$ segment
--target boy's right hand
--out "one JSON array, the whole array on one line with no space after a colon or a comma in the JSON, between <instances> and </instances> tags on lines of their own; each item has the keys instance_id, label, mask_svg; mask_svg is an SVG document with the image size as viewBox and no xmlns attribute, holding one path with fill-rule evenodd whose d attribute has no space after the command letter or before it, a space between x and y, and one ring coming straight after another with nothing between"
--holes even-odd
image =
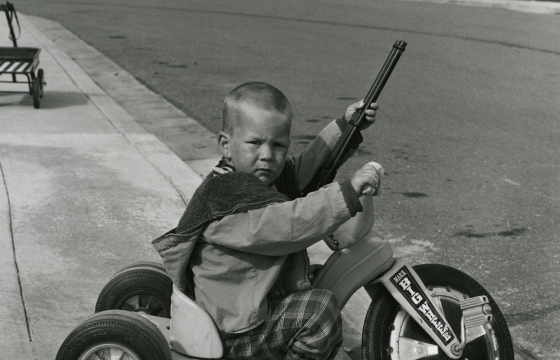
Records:
<instances>
[{"instance_id":1,"label":"boy's right hand","mask_svg":"<svg viewBox=\"0 0 560 360\"><path fill-rule=\"evenodd\" d=\"M360 169L354 173L350 179L351 183L359 198L363 195L372 195L377 194L380 183L380 177L383 175L384 171L380 164L372 162L365 165Z\"/></svg>"}]
</instances>

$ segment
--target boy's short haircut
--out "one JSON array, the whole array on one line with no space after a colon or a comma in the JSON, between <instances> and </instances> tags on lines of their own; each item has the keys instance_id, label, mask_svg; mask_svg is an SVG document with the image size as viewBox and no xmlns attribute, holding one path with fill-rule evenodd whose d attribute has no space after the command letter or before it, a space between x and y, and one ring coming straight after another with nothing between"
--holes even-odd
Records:
<instances>
[{"instance_id":1,"label":"boy's short haircut","mask_svg":"<svg viewBox=\"0 0 560 360\"><path fill-rule=\"evenodd\" d=\"M237 122L238 105L242 103L248 103L265 110L274 111L291 116L292 109L288 100L282 92L273 86L262 82L250 82L241 85L232 90L226 97L224 101L223 112L223 130L228 133L232 132Z\"/></svg>"}]
</instances>

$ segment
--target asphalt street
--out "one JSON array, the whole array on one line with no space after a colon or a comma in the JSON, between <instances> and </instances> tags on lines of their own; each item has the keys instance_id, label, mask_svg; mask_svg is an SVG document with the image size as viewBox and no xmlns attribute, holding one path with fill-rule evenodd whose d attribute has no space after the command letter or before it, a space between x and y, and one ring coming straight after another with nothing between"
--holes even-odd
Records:
<instances>
[{"instance_id":1,"label":"asphalt street","mask_svg":"<svg viewBox=\"0 0 560 360\"><path fill-rule=\"evenodd\" d=\"M391 241L398 256L406 256L415 264L434 262L457 267L480 281L498 301L508 321L516 346L535 358L560 359L560 307L556 298L560 290L560 229L558 223L560 216L560 125L560 73L560 16L441 4L391 1L306 1L262 2L188 1L33 1L21 0L15 7L26 14L43 16L59 22L214 133L220 128L221 102L230 89L248 80L268 81L286 93L295 111L292 152L300 150L329 120L342 114L346 106L364 96L395 41L404 39L409 45L378 102L381 107L376 125L367 130L360 152L338 174L342 178L369 160L382 163L387 174L376 202L376 229ZM189 131L178 124L171 135L159 137L184 160L190 155L181 153L176 145ZM157 118L145 126L157 133Z\"/></svg>"}]
</instances>

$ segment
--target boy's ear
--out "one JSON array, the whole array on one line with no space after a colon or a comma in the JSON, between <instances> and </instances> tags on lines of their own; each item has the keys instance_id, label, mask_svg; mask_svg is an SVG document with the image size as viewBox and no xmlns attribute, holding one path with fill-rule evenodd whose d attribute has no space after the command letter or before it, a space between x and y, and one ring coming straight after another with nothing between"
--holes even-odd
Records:
<instances>
[{"instance_id":1,"label":"boy's ear","mask_svg":"<svg viewBox=\"0 0 560 360\"><path fill-rule=\"evenodd\" d=\"M218 147L221 154L228 160L232 159L231 158L230 143L230 138L228 134L227 133L223 131L219 131L217 139L218 143Z\"/></svg>"}]
</instances>

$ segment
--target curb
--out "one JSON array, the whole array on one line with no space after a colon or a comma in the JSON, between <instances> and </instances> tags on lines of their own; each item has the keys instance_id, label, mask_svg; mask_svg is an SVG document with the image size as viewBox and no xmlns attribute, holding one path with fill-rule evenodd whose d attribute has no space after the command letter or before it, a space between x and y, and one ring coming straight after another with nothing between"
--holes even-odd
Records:
<instances>
[{"instance_id":1,"label":"curb","mask_svg":"<svg viewBox=\"0 0 560 360\"><path fill-rule=\"evenodd\" d=\"M467 6L488 7L498 9L503 9L522 12L538 14L556 15L560 15L560 3L541 1L504 0L400 0L398 1L419 2L424 2L446 4L451 4Z\"/></svg>"}]
</instances>

